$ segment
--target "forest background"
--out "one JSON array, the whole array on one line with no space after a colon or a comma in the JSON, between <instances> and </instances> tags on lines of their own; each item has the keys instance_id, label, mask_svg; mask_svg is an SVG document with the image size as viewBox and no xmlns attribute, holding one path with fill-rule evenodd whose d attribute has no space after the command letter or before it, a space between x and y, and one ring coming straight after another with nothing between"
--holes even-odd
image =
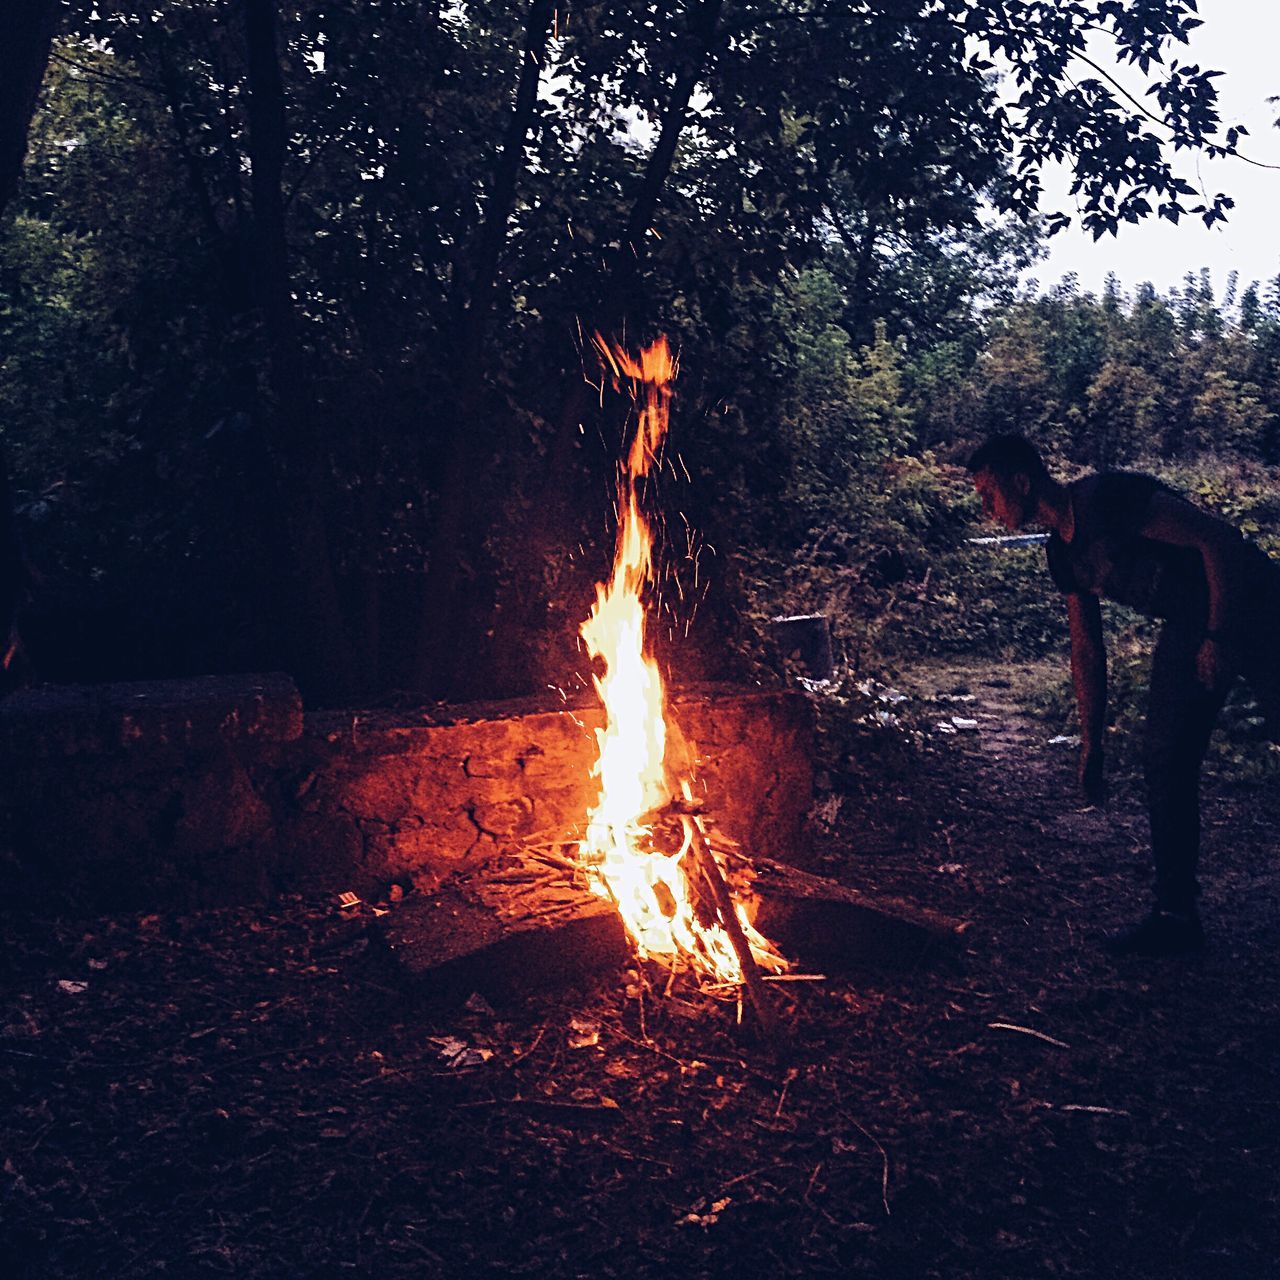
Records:
<instances>
[{"instance_id":1,"label":"forest background","mask_svg":"<svg viewBox=\"0 0 1280 1280\"><path fill-rule=\"evenodd\" d=\"M366 3L208 3L62 6L17 188L0 232L0 427L30 579L20 624L35 679L90 680L286 668L314 702L512 695L585 682L576 632L612 554L611 482L628 405L604 375L588 338L597 330L636 344L665 332L681 355L667 462L649 497L664 517L659 654L676 679L754 677L777 667L767 619L818 610L831 616L847 669L862 672L940 652L1028 658L1061 648L1066 630L1035 550L998 552L965 541L981 531L962 460L991 431L1025 431L1067 472L1110 465L1155 470L1275 550L1280 525L1280 280L1215 282L1193 270L1175 291L1024 284L1060 217L1036 212L1039 163L1070 158L1084 224L1100 235L1144 216L1221 220L1230 204L1173 176L1168 146L1232 152L1239 140L1217 120L1210 74L1167 58L1195 19L1192 3L967 3L636 6ZM1133 109L1106 75L1078 75L1091 26L1152 81L1151 111ZM1137 620L1117 614L1112 627L1140 639Z\"/></svg>"}]
</instances>

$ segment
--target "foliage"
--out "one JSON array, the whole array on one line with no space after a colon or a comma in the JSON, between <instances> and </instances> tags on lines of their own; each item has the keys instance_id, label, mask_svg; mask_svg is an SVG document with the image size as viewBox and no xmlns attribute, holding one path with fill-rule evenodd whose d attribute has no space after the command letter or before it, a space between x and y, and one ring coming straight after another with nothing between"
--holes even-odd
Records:
<instances>
[{"instance_id":1,"label":"foliage","mask_svg":"<svg viewBox=\"0 0 1280 1280\"><path fill-rule=\"evenodd\" d=\"M1164 58L1196 23L1189 0L869 4L695 0L668 6L338 3L317 7L207 0L144 6L112 0L68 8L0 253L0 411L37 560L69 596L95 595L121 619L177 618L171 650L129 661L168 669L304 661L308 695L337 696L335 665L368 695L408 684L452 695L517 692L563 677L572 660L573 615L608 547L608 486L624 404L584 391L591 330L674 336L684 357L672 446L692 483L662 492L670 528L698 528L723 566L701 616L719 626L779 594L845 601L853 618L900 607L928 571L958 508L933 486L929 450L946 457L996 420L1043 433L1073 459L1152 414L1138 373L1092 386L1106 358L1165 385L1124 306L1019 295L1015 282L1056 220L1036 221L1039 168L1054 159L1074 164L1083 222L1097 234L1144 215L1221 219L1226 197L1191 204L1147 113L1082 71L1099 30L1138 71L1176 147L1234 148L1236 135L1219 129L1212 74ZM1235 449L1277 451L1275 299L1246 290L1238 324L1222 324L1200 281L1167 306L1173 344L1195 344L1168 448L1196 448L1223 414ZM423 670L427 641L451 669ZM300 613L298 583L318 587ZM119 631L120 653L145 641Z\"/></svg>"}]
</instances>

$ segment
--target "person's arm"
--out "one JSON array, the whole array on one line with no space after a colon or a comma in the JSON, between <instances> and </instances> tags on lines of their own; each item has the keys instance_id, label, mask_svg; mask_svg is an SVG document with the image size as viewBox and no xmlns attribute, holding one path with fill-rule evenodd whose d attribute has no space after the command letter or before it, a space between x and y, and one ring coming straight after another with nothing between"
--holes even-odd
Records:
<instances>
[{"instance_id":1,"label":"person's arm","mask_svg":"<svg viewBox=\"0 0 1280 1280\"><path fill-rule=\"evenodd\" d=\"M1208 611L1205 637L1197 657L1197 674L1202 683L1211 689L1227 681L1229 671L1222 645L1237 622L1238 604L1232 599L1230 567L1233 554L1238 554L1241 536L1233 526L1172 493L1158 492L1153 495L1145 518L1137 531L1140 537L1197 550L1202 556L1208 591Z\"/></svg>"},{"instance_id":2,"label":"person's arm","mask_svg":"<svg viewBox=\"0 0 1280 1280\"><path fill-rule=\"evenodd\" d=\"M1101 806L1106 803L1103 739L1107 692L1106 656L1102 630L1100 603L1095 596L1073 593L1067 595L1071 645L1071 671L1076 696L1081 738L1078 778L1083 794L1089 803Z\"/></svg>"}]
</instances>

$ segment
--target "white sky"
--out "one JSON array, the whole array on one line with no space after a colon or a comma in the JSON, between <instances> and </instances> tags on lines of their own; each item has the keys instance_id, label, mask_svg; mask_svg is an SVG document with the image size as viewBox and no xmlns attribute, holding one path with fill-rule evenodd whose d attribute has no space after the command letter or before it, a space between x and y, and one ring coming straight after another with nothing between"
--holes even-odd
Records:
<instances>
[{"instance_id":1,"label":"white sky","mask_svg":"<svg viewBox=\"0 0 1280 1280\"><path fill-rule=\"evenodd\" d=\"M1260 169L1239 160L1199 161L1180 152L1179 171L1193 184L1211 194L1221 190L1237 201L1226 222L1208 230L1198 218L1185 217L1177 226L1153 215L1138 224L1124 224L1116 237L1105 236L1096 242L1075 224L1050 240L1050 256L1027 273L1047 287L1069 272L1077 273L1082 289L1099 292L1108 273L1114 271L1127 291L1148 280L1162 292L1181 283L1184 274L1208 266L1219 298L1231 270L1239 271L1241 288L1253 280L1266 281L1280 275L1280 169ZM1205 24L1192 33L1190 46L1175 46L1164 56L1225 72L1217 81L1222 125L1244 124L1250 131L1239 147L1250 158L1280 167L1280 130L1274 127L1280 104L1267 104L1266 98L1280 95L1280 8L1279 0L1200 0L1199 15ZM1075 212L1066 170L1046 171L1042 208ZM1137 79L1128 68L1114 73L1127 88L1137 88ZM1096 60L1111 72L1113 63L1102 58L1106 46L1098 46Z\"/></svg>"}]
</instances>

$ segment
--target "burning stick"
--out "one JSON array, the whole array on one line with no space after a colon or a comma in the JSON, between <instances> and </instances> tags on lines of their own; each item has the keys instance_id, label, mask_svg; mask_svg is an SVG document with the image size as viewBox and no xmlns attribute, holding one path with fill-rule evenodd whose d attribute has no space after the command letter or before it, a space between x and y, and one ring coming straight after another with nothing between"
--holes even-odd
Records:
<instances>
[{"instance_id":1,"label":"burning stick","mask_svg":"<svg viewBox=\"0 0 1280 1280\"><path fill-rule=\"evenodd\" d=\"M777 1033L777 1018L765 988L749 942L738 917L737 910L718 864L707 842L701 819L697 813L673 801L673 807L680 813L697 867L710 891L723 927L729 938L740 965L743 983L765 1036L772 1038Z\"/></svg>"}]
</instances>

